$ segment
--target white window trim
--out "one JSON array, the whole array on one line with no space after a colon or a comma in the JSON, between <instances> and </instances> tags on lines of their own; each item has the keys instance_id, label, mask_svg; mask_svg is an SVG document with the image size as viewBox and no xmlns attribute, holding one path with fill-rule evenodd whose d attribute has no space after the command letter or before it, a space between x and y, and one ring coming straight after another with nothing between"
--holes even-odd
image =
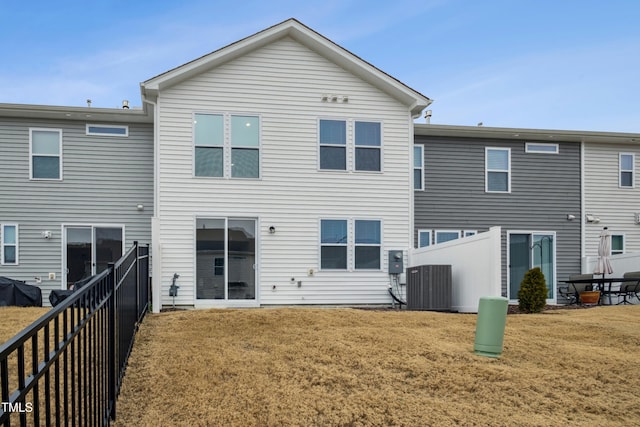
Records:
<instances>
[{"instance_id":1,"label":"white window trim","mask_svg":"<svg viewBox=\"0 0 640 427\"><path fill-rule=\"evenodd\" d=\"M384 123L382 120L358 118L343 118L321 116L316 120L317 162L317 171L331 173L349 173L380 174L384 172ZM380 146L357 146L355 140L355 122L380 123ZM335 121L340 121L345 123L345 145L335 144L320 143L320 120ZM330 147L345 148L345 169L325 169L321 168L320 159L320 147ZM356 169L356 148L374 149L378 149L380 153L380 171L374 171L360 170Z\"/></svg>"},{"instance_id":2,"label":"white window trim","mask_svg":"<svg viewBox=\"0 0 640 427\"><path fill-rule=\"evenodd\" d=\"M318 271L331 272L378 272L384 270L383 260L384 234L384 224L383 220L379 218L349 217L323 217L318 219ZM347 240L346 244L332 243L322 244L322 220L335 220L347 222ZM356 246L379 246L380 252L380 269L355 269L355 250ZM377 221L380 225L380 244L355 244L355 221ZM346 269L322 269L321 248L324 246L346 246L347 250L346 255Z\"/></svg>"},{"instance_id":3,"label":"white window trim","mask_svg":"<svg viewBox=\"0 0 640 427\"><path fill-rule=\"evenodd\" d=\"M461 232L460 230L442 229L438 229L434 230L434 245L445 243L448 243L446 242L438 242L438 236L439 234L450 233L456 233L458 236L456 240L461 238L462 236Z\"/></svg>"},{"instance_id":4,"label":"white window trim","mask_svg":"<svg viewBox=\"0 0 640 427\"><path fill-rule=\"evenodd\" d=\"M327 117L319 117L316 122L317 160L317 170L321 172L336 173L342 173L349 172L351 169L349 143L349 138L350 124L349 120L343 118ZM320 143L320 122L325 120L328 121L340 121L345 122L345 144L336 144ZM330 147L343 148L345 151L345 169L325 169L321 167L321 147Z\"/></svg>"},{"instance_id":5,"label":"white window trim","mask_svg":"<svg viewBox=\"0 0 640 427\"><path fill-rule=\"evenodd\" d=\"M192 114L192 134L191 138L192 150L192 177L198 179L217 180L221 179L242 180L256 181L262 179L262 175L263 161L262 157L263 151L262 143L263 139L262 134L262 115L254 113L244 113L234 112L230 113L206 111L194 111ZM223 120L223 145L217 146L207 146L211 148L222 148L223 152L223 172L222 176L197 176L195 172L195 163L196 149L195 134L196 114L222 116ZM257 147L236 147L232 146L231 126L231 118L235 116L241 116L254 117L258 118L258 134L259 142ZM258 151L258 177L232 177L232 152L233 148L241 148L252 149Z\"/></svg>"},{"instance_id":6,"label":"white window trim","mask_svg":"<svg viewBox=\"0 0 640 427\"><path fill-rule=\"evenodd\" d=\"M559 144L550 143L532 142L526 142L525 145L525 153L544 154L559 154ZM554 151L538 150L535 149L536 146L545 147L554 147Z\"/></svg>"},{"instance_id":7,"label":"white window trim","mask_svg":"<svg viewBox=\"0 0 640 427\"><path fill-rule=\"evenodd\" d=\"M434 246L433 245L433 230L429 229L418 229L418 233L417 238L418 236L417 244L417 248ZM420 246L421 238L421 234L428 234L429 238L429 245L427 246Z\"/></svg>"},{"instance_id":8,"label":"white window trim","mask_svg":"<svg viewBox=\"0 0 640 427\"><path fill-rule=\"evenodd\" d=\"M4 223L0 225L0 233L2 234L0 237L0 265L19 265L19 227L17 223ZM5 244L5 227L15 227L15 234L16 238L15 244ZM15 258L16 258L14 263L6 263L4 255L5 249L8 246L15 246Z\"/></svg>"},{"instance_id":9,"label":"white window trim","mask_svg":"<svg viewBox=\"0 0 640 427\"><path fill-rule=\"evenodd\" d=\"M351 134L347 128L347 134L353 135L352 145L353 159L352 166L353 164L353 172L360 173L380 174L384 172L384 137L383 139L384 131L383 122L379 120L353 119L351 122L352 130ZM378 123L380 126L380 146L374 146L356 145L356 122L369 123ZM356 169L356 152L357 148L372 149L376 149L379 151L380 159L380 170L376 171L362 170ZM349 144L349 140L347 140L347 144Z\"/></svg>"},{"instance_id":10,"label":"white window trim","mask_svg":"<svg viewBox=\"0 0 640 427\"><path fill-rule=\"evenodd\" d=\"M624 153L619 153L619 171L618 175L619 179L619 188L624 188L626 189L631 188L635 188L635 180L636 176L635 171L635 153L622 152ZM632 169L628 170L626 169L622 169L622 156L631 156L632 164ZM622 172L631 172L631 186L622 186Z\"/></svg>"},{"instance_id":11,"label":"white window trim","mask_svg":"<svg viewBox=\"0 0 640 427\"><path fill-rule=\"evenodd\" d=\"M414 191L424 191L426 186L425 187L424 164L424 144L414 144L414 149L419 147L420 155L420 166L418 167L415 166L415 155L414 157L414 161L412 170L414 171L418 169L420 170L421 179L420 188L414 188ZM412 184L413 182L413 176L412 174Z\"/></svg>"},{"instance_id":12,"label":"white window trim","mask_svg":"<svg viewBox=\"0 0 640 427\"><path fill-rule=\"evenodd\" d=\"M485 193L499 193L506 194L511 193L511 149L503 147L485 147ZM507 170L490 170L488 167L488 152L491 150L499 150L508 152L508 166ZM488 177L490 172L496 172L507 173L507 190L505 191L489 190L488 185Z\"/></svg>"},{"instance_id":13,"label":"white window trim","mask_svg":"<svg viewBox=\"0 0 640 427\"><path fill-rule=\"evenodd\" d=\"M622 237L622 248L621 252L618 252L614 254L613 245L614 244L611 245L611 248L610 255L617 255L626 253L626 241L625 234L612 234L612 242L613 243L613 239L614 236L618 236Z\"/></svg>"},{"instance_id":14,"label":"white window trim","mask_svg":"<svg viewBox=\"0 0 640 427\"><path fill-rule=\"evenodd\" d=\"M37 181L63 181L63 162L62 139L62 129L44 128L29 128L29 174L30 180ZM58 157L59 161L59 178L34 178L33 175L33 131L51 132L55 132L59 134L58 143L58 147L59 155L56 156L43 154L36 154L36 156L51 157Z\"/></svg>"},{"instance_id":15,"label":"white window trim","mask_svg":"<svg viewBox=\"0 0 640 427\"><path fill-rule=\"evenodd\" d=\"M382 271L383 267L383 255L382 251L383 245L383 223L381 219L377 218L353 218L352 222L353 232L353 239L352 243L353 255L353 271ZM380 243L373 244L371 243L356 243L355 225L357 221L378 221L380 228ZM355 251L356 247L378 247L379 251L379 256L380 264L379 268L373 268L365 269L363 268L357 269L355 265Z\"/></svg>"},{"instance_id":16,"label":"white window trim","mask_svg":"<svg viewBox=\"0 0 640 427\"><path fill-rule=\"evenodd\" d=\"M86 123L86 135L91 136L99 136L114 137L125 138L129 136L129 127L126 125L121 125L99 124L94 124ZM122 129L126 130L124 134L91 131L90 128L105 128Z\"/></svg>"}]
</instances>

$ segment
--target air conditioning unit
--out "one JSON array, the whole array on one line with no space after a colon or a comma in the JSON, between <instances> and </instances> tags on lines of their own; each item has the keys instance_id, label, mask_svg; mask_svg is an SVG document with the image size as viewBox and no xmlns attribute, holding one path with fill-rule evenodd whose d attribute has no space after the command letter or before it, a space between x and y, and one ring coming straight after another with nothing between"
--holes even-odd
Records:
<instances>
[{"instance_id":1,"label":"air conditioning unit","mask_svg":"<svg viewBox=\"0 0 640 427\"><path fill-rule=\"evenodd\" d=\"M452 311L452 284L451 265L423 265L407 269L407 309L413 310Z\"/></svg>"}]
</instances>

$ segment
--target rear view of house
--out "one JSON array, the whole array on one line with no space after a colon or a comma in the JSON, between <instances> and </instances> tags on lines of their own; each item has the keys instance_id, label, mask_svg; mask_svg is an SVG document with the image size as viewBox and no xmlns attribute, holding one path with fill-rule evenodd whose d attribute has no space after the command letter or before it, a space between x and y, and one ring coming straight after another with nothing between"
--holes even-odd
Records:
<instances>
[{"instance_id":1,"label":"rear view of house","mask_svg":"<svg viewBox=\"0 0 640 427\"><path fill-rule=\"evenodd\" d=\"M362 304L389 303L388 251L401 252L405 261L412 242L412 180L413 120L431 101L295 20L291 19L142 83L143 99L156 107L156 208L153 223L154 311L171 304L200 307L224 307L287 304ZM178 289L173 295L168 292L175 276Z\"/></svg>"},{"instance_id":2,"label":"rear view of house","mask_svg":"<svg viewBox=\"0 0 640 427\"><path fill-rule=\"evenodd\" d=\"M0 275L23 281L41 287L44 303L48 303L49 290L66 289L74 283L106 269L108 263L117 260L135 240L147 245L151 239L151 215L153 211L153 160L152 115L143 110L128 110L0 104L0 143L2 150L0 167Z\"/></svg>"}]
</instances>

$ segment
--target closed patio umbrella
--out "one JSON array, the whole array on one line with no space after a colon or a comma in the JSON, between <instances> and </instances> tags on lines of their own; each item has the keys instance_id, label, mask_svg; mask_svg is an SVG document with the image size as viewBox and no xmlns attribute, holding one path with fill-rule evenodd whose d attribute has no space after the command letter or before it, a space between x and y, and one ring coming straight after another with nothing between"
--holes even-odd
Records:
<instances>
[{"instance_id":1,"label":"closed patio umbrella","mask_svg":"<svg viewBox=\"0 0 640 427\"><path fill-rule=\"evenodd\" d=\"M613 269L610 262L611 244L611 234L605 226L601 234L598 249L598 259L594 270L594 274L602 274L604 279L604 275L613 273Z\"/></svg>"}]
</instances>

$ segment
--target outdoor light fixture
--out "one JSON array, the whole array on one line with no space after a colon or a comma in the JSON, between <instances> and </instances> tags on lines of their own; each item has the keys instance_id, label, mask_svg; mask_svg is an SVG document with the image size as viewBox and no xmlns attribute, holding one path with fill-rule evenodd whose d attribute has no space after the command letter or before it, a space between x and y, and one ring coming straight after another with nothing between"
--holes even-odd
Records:
<instances>
[{"instance_id":1,"label":"outdoor light fixture","mask_svg":"<svg viewBox=\"0 0 640 427\"><path fill-rule=\"evenodd\" d=\"M600 222L600 218L592 214L586 214L586 221L589 223L598 223Z\"/></svg>"},{"instance_id":2,"label":"outdoor light fixture","mask_svg":"<svg viewBox=\"0 0 640 427\"><path fill-rule=\"evenodd\" d=\"M137 206L137 210L139 211L143 211L144 209L144 205L142 204L138 204Z\"/></svg>"},{"instance_id":3,"label":"outdoor light fixture","mask_svg":"<svg viewBox=\"0 0 640 427\"><path fill-rule=\"evenodd\" d=\"M269 229L269 233L271 234L275 234L276 230L274 226L270 226Z\"/></svg>"}]
</instances>

